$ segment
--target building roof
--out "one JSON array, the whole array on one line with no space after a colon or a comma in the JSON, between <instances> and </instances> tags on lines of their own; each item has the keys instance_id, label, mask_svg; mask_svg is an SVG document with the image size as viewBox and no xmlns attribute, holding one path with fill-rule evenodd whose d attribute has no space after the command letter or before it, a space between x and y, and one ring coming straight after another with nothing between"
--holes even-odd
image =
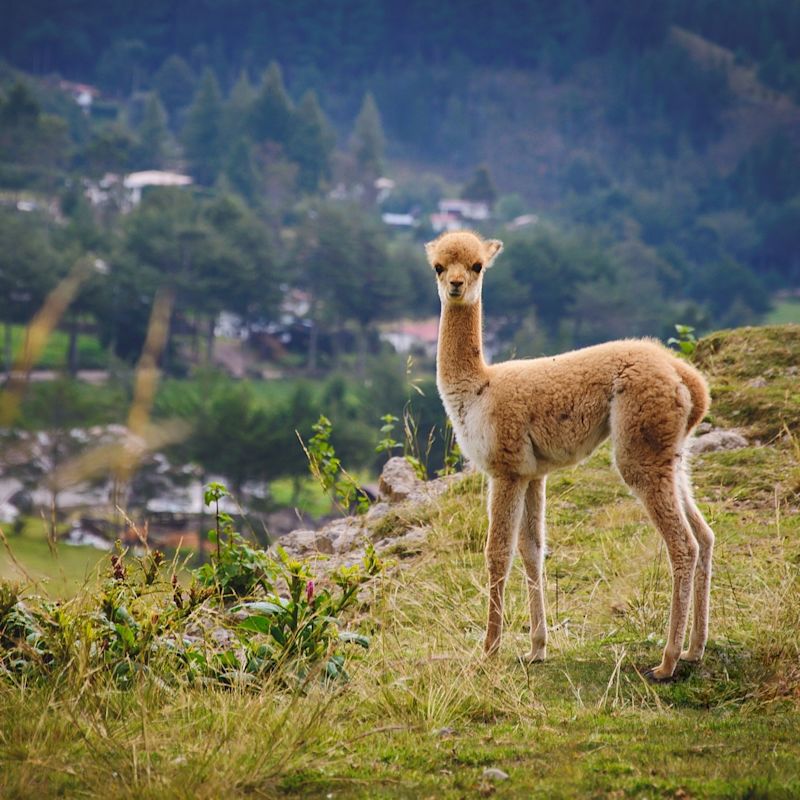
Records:
<instances>
[{"instance_id":1,"label":"building roof","mask_svg":"<svg viewBox=\"0 0 800 800\"><path fill-rule=\"evenodd\" d=\"M192 184L193 180L190 176L172 172L153 170L148 170L132 173L126 175L123 182L125 187L129 189L143 188L149 186L184 186Z\"/></svg>"}]
</instances>

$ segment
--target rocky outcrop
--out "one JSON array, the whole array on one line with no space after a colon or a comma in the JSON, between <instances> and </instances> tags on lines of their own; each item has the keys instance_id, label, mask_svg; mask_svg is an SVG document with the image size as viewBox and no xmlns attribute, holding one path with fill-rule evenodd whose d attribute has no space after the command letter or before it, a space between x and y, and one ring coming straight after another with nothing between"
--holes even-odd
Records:
<instances>
[{"instance_id":1,"label":"rocky outcrop","mask_svg":"<svg viewBox=\"0 0 800 800\"><path fill-rule=\"evenodd\" d=\"M366 514L334 520L317 530L298 529L280 538L273 547L280 546L290 555L315 561L316 569L324 572L358 563L364 557L366 546L371 543L378 553L403 558L418 554L424 550L428 530L418 525L402 524L403 509L417 508L439 496L460 476L455 475L426 482L418 478L412 466L403 458L396 457L389 460L383 470L379 481L380 501L372 506ZM389 526L378 524L392 511L398 515L398 524Z\"/></svg>"}]
</instances>

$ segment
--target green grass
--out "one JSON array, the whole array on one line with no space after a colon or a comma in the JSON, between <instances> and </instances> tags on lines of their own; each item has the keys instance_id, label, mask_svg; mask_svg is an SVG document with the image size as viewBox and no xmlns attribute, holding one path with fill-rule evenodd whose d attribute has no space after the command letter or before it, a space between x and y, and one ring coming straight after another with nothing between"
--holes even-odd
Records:
<instances>
[{"instance_id":1,"label":"green grass","mask_svg":"<svg viewBox=\"0 0 800 800\"><path fill-rule=\"evenodd\" d=\"M659 661L668 614L670 580L664 549L641 508L612 472L606 447L578 468L553 475L548 488L547 606L551 640L548 662L526 666L518 660L527 647L527 613L522 568L515 562L508 585L505 638L499 656L486 661L480 648L487 600L481 547L485 530L485 482L477 475L466 478L428 508L398 509L382 526L428 526L430 542L424 555L386 573L361 595L361 606L349 624L372 636L371 649L349 656L349 682L332 688L313 682L297 693L269 685L259 691L170 684L153 675L125 693L81 672L56 685L26 685L0 680L0 797L71 796L122 798L210 798L215 797L456 798L494 795L499 798L792 798L800 795L800 504L797 468L800 443L794 432L772 445L698 457L694 470L698 501L717 535L708 652L700 666L681 665L674 683L652 686L641 673ZM718 358L712 378L740 392L739 360L726 372ZM486 766L504 770L509 780L492 783L482 776Z\"/></svg>"},{"instance_id":2,"label":"green grass","mask_svg":"<svg viewBox=\"0 0 800 800\"><path fill-rule=\"evenodd\" d=\"M2 527L13 555L0 543L0 578L27 583L28 576L36 582L36 591L54 598L64 598L71 597L86 585L94 585L98 566L108 555L89 546L75 546L59 543L53 548L48 544L47 526L42 519L29 519L19 534L11 533L12 526L7 524Z\"/></svg>"},{"instance_id":3,"label":"green grass","mask_svg":"<svg viewBox=\"0 0 800 800\"><path fill-rule=\"evenodd\" d=\"M34 366L38 369L53 369L58 370L66 368L69 337L65 331L54 330L48 339L40 358ZM91 369L106 368L108 361L108 354L95 335L79 334L77 340L78 364L80 369ZM15 357L21 353L25 337L26 327L21 325L13 325L12 330L12 340Z\"/></svg>"},{"instance_id":4,"label":"green grass","mask_svg":"<svg viewBox=\"0 0 800 800\"><path fill-rule=\"evenodd\" d=\"M794 299L789 299L776 302L773 308L767 315L764 320L764 324L771 325L796 324L800 324L800 300Z\"/></svg>"}]
</instances>

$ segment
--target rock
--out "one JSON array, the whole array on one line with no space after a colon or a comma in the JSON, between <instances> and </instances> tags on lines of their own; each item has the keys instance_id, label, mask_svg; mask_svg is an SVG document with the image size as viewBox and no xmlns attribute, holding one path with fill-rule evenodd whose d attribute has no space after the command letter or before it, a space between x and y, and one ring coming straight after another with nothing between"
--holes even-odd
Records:
<instances>
[{"instance_id":1,"label":"rock","mask_svg":"<svg viewBox=\"0 0 800 800\"><path fill-rule=\"evenodd\" d=\"M509 775L499 768L495 768L485 768L482 774L483 778L492 781L501 781L509 779Z\"/></svg>"},{"instance_id":2,"label":"rock","mask_svg":"<svg viewBox=\"0 0 800 800\"><path fill-rule=\"evenodd\" d=\"M416 527L397 537L388 537L375 542L375 549L380 553L387 552L399 555L412 555L421 552L427 539L427 531L422 528Z\"/></svg>"},{"instance_id":3,"label":"rock","mask_svg":"<svg viewBox=\"0 0 800 800\"><path fill-rule=\"evenodd\" d=\"M392 504L408 501L417 502L422 502L433 499L444 493L453 482L464 476L460 474L455 474L428 481L424 481L418 478L411 464L402 457L393 457L386 464L379 480L379 489L382 499ZM375 516L384 515L388 510L385 503L377 503Z\"/></svg>"},{"instance_id":4,"label":"rock","mask_svg":"<svg viewBox=\"0 0 800 800\"><path fill-rule=\"evenodd\" d=\"M764 376L759 376L754 378L747 382L747 386L751 388L762 388L766 387L768 382Z\"/></svg>"},{"instance_id":5,"label":"rock","mask_svg":"<svg viewBox=\"0 0 800 800\"><path fill-rule=\"evenodd\" d=\"M748 446L748 442L742 434L734 430L715 429L693 439L689 442L689 452L693 455L711 452L740 449Z\"/></svg>"},{"instance_id":6,"label":"rock","mask_svg":"<svg viewBox=\"0 0 800 800\"><path fill-rule=\"evenodd\" d=\"M417 476L413 468L405 458L399 457L392 457L385 465L379 480L379 490L382 497L391 503L402 502L419 493L424 483Z\"/></svg>"},{"instance_id":7,"label":"rock","mask_svg":"<svg viewBox=\"0 0 800 800\"><path fill-rule=\"evenodd\" d=\"M334 552L331 540L321 532L310 530L296 530L281 538L278 543L289 553L295 555L304 555L316 553L331 554Z\"/></svg>"},{"instance_id":8,"label":"rock","mask_svg":"<svg viewBox=\"0 0 800 800\"><path fill-rule=\"evenodd\" d=\"M380 501L371 506L365 516L367 523L376 522L384 517L391 510L388 502Z\"/></svg>"},{"instance_id":9,"label":"rock","mask_svg":"<svg viewBox=\"0 0 800 800\"><path fill-rule=\"evenodd\" d=\"M324 527L321 532L332 542L334 553L339 554L346 553L352 550L361 542L365 535L365 530L362 517L348 517L340 520L336 520Z\"/></svg>"}]
</instances>

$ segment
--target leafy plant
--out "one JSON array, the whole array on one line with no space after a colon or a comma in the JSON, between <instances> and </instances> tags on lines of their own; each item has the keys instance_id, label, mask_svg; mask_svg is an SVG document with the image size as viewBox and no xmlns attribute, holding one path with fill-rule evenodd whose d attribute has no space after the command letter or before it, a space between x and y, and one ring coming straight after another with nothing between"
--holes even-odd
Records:
<instances>
[{"instance_id":1,"label":"leafy plant","mask_svg":"<svg viewBox=\"0 0 800 800\"><path fill-rule=\"evenodd\" d=\"M380 453L386 452L390 453L394 449L401 447L401 443L393 438L396 424L399 420L395 415L388 413L379 418L384 423L380 429L380 433L382 437L379 441L375 452Z\"/></svg>"},{"instance_id":2,"label":"leafy plant","mask_svg":"<svg viewBox=\"0 0 800 800\"><path fill-rule=\"evenodd\" d=\"M233 529L232 519L219 510L219 501L229 493L222 484L211 484L206 491L206 502L216 504L216 529L209 533L217 547L208 564L188 573L189 587L182 585L175 561L168 570L161 552L148 550L142 557L132 557L118 545L110 560L110 572L98 593L85 594L64 605L33 597L23 599L19 586L0 580L0 676L23 681L98 680L105 676L120 689L132 688L141 676L168 684L182 680L231 686L256 685L268 676L276 676L279 683L296 684L321 674L325 679L347 678L342 644L356 644L366 648L370 641L359 632L343 630L342 618L358 601L358 590L383 568L380 560L370 547L361 565L341 568L325 579L316 578L307 563L291 558L279 547L276 557L254 547Z\"/></svg>"},{"instance_id":3,"label":"leafy plant","mask_svg":"<svg viewBox=\"0 0 800 800\"><path fill-rule=\"evenodd\" d=\"M216 547L216 552L211 557L210 561L197 569L194 574L201 586L214 588L222 599L238 598L252 595L259 587L268 592L272 584L272 575L274 571L274 562L265 551L252 545L233 529L233 517L219 509L219 501L230 494L224 485L211 482L204 492L204 500L207 505L215 504L215 529L208 533L209 539Z\"/></svg>"},{"instance_id":4,"label":"leafy plant","mask_svg":"<svg viewBox=\"0 0 800 800\"><path fill-rule=\"evenodd\" d=\"M355 505L357 513L364 513L369 508L370 500L355 478L344 469L330 440L332 429L332 422L322 414L312 428L314 434L309 440L308 445L301 443L308 459L310 472L343 513L347 513Z\"/></svg>"},{"instance_id":5,"label":"leafy plant","mask_svg":"<svg viewBox=\"0 0 800 800\"><path fill-rule=\"evenodd\" d=\"M680 324L674 326L678 336L676 337L671 337L667 340L667 344L674 346L685 356L690 357L693 355L697 347L697 340L694 334L694 327Z\"/></svg>"}]
</instances>

